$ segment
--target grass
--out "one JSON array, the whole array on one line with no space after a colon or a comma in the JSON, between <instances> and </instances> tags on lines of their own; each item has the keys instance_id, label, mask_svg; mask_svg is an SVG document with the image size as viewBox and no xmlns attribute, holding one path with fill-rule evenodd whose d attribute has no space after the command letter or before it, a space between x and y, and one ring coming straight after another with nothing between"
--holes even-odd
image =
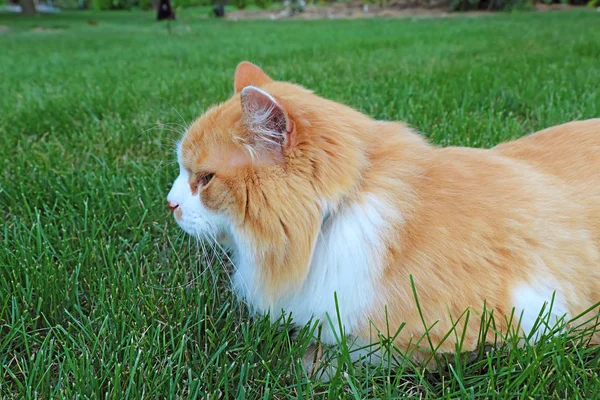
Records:
<instances>
[{"instance_id":1,"label":"grass","mask_svg":"<svg viewBox=\"0 0 600 400\"><path fill-rule=\"evenodd\" d=\"M177 170L172 144L184 125L212 104L231 95L233 69L242 58L261 64L275 78L296 81L327 97L347 103L376 118L406 120L439 144L486 147L551 125L600 115L598 13L577 11L566 13L530 13L473 18L288 22L234 22L198 20L182 12L170 33L148 13L75 13L29 18L0 14L0 24L10 28L0 34L0 221L0 398L214 398L407 397L575 398L600 394L599 349L574 344L574 338L560 335L519 351L496 350L476 362L450 364L445 372L432 374L416 369L390 370L383 367L349 366L329 384L308 381L299 365L306 335L293 342L287 330L278 330L265 319L249 319L246 310L231 296L224 265L203 251L203 247L182 234L167 211L165 197ZM97 19L98 26L87 25L87 19Z\"/></svg>"}]
</instances>

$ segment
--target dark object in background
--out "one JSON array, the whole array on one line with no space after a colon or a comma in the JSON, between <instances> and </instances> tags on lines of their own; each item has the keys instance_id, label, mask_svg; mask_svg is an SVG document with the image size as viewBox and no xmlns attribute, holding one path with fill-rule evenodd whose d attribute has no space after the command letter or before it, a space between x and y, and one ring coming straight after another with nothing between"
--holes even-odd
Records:
<instances>
[{"instance_id":1,"label":"dark object in background","mask_svg":"<svg viewBox=\"0 0 600 400\"><path fill-rule=\"evenodd\" d=\"M36 6L34 0L20 0L21 9L23 14L28 15L35 15L36 13Z\"/></svg>"},{"instance_id":2,"label":"dark object in background","mask_svg":"<svg viewBox=\"0 0 600 400\"><path fill-rule=\"evenodd\" d=\"M225 8L223 4L222 3L217 5L213 8L213 12L216 17L220 18L224 17L225 13Z\"/></svg>"},{"instance_id":3,"label":"dark object in background","mask_svg":"<svg viewBox=\"0 0 600 400\"><path fill-rule=\"evenodd\" d=\"M160 0L160 3L158 9L157 16L157 20L175 20L175 14L173 10L171 5L170 0Z\"/></svg>"}]
</instances>

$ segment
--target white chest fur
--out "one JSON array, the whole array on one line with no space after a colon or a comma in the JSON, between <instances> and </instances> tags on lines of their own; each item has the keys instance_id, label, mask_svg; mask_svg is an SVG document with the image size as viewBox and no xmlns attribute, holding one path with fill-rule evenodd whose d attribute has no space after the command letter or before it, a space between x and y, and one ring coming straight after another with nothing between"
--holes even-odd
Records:
<instances>
[{"instance_id":1,"label":"white chest fur","mask_svg":"<svg viewBox=\"0 0 600 400\"><path fill-rule=\"evenodd\" d=\"M314 317L321 321L323 328L321 340L326 343L334 344L340 318L346 334L351 334L361 324L368 323L366 314L372 306L376 296L382 269L382 260L384 248L383 237L388 224L385 204L373 195L368 195L359 203L350 204L326 220L317 239L308 276L299 287L276 300L275 304L265 304L262 295L261 283L257 277L257 268L250 260L249 254L244 251L243 246L238 246L234 284L236 292L257 312L270 312L273 318L278 318L282 313L291 314L295 324L304 325Z\"/></svg>"}]
</instances>

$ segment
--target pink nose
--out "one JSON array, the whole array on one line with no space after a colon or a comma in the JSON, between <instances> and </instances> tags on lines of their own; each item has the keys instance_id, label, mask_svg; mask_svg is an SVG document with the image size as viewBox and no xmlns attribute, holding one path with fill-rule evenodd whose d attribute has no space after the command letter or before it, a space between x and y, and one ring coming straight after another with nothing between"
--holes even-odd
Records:
<instances>
[{"instance_id":1,"label":"pink nose","mask_svg":"<svg viewBox=\"0 0 600 400\"><path fill-rule=\"evenodd\" d=\"M170 201L168 201L168 206L171 211L175 211L179 206L178 204L174 203L173 203Z\"/></svg>"}]
</instances>

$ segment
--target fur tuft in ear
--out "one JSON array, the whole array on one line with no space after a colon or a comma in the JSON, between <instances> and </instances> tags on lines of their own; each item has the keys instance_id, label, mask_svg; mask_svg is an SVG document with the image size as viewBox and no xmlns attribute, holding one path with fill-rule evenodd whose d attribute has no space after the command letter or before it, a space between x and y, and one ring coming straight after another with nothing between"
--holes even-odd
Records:
<instances>
[{"instance_id":1,"label":"fur tuft in ear","mask_svg":"<svg viewBox=\"0 0 600 400\"><path fill-rule=\"evenodd\" d=\"M262 90L252 86L247 86L241 92L241 98L244 122L247 128L253 136L253 143L259 147L278 148L289 145L293 131L293 124L284 108L280 105L274 97Z\"/></svg>"},{"instance_id":2,"label":"fur tuft in ear","mask_svg":"<svg viewBox=\"0 0 600 400\"><path fill-rule=\"evenodd\" d=\"M237 66L234 77L234 85L235 93L241 92L243 88L253 85L254 86L261 86L267 83L272 82L272 79L267 75L257 66L247 61L243 61Z\"/></svg>"}]
</instances>

